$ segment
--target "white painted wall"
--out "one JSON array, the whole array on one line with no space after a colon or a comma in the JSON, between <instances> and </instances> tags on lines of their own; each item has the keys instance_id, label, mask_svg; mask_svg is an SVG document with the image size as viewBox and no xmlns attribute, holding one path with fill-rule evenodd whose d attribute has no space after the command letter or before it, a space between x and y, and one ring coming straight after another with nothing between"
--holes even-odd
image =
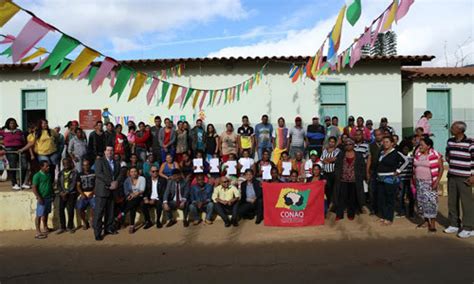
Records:
<instances>
[{"instance_id":1,"label":"white painted wall","mask_svg":"<svg viewBox=\"0 0 474 284\"><path fill-rule=\"evenodd\" d=\"M329 75L318 78L316 82L309 80L292 84L288 77L288 64L274 63L270 64L260 85L256 85L248 94L242 95L240 102L208 108L206 102L203 110L206 116L206 122L213 122L220 130L226 122L232 122L236 125L240 124L241 115L247 114L253 124L258 123L262 114L268 114L273 124L282 115L290 124L296 115L302 115L305 124L311 121L311 117L319 113L319 99L318 88L319 82L347 82L348 102L348 114L374 120L376 126L381 116L387 116L390 123L400 134L402 122L401 78L399 63L395 62L381 64L360 62L353 70L349 69L337 75ZM144 87L137 98L131 102L127 102L130 86L124 92L120 101L115 98L109 98L111 88L107 78L104 85L93 95L86 81L62 80L50 77L42 72L18 71L0 71L0 121L3 123L7 117L16 117L21 124L21 90L46 89L48 96L47 118L51 125L64 125L68 120L78 119L78 112L82 109L100 109L107 106L112 113L117 116L134 115L136 122L141 121L152 124L154 115L160 115L164 118L173 115L186 115L187 120L192 121L198 114L198 110L192 110L189 103L183 111L176 105L168 111L166 99L165 105L156 106L156 101L147 107L145 96L149 86ZM196 88L222 88L240 83L260 68L264 62L238 62L233 65L217 63L187 63L183 77L170 79L173 82ZM150 67L143 66L140 70L151 71ZM158 96L162 94L160 89ZM345 124L341 118L341 124Z\"/></svg>"},{"instance_id":2,"label":"white painted wall","mask_svg":"<svg viewBox=\"0 0 474 284\"><path fill-rule=\"evenodd\" d=\"M467 123L468 127L466 135L474 138L474 79L460 79L426 80L415 80L413 83L413 118L419 118L427 108L427 89L446 89L450 90L451 98L451 121L455 121L459 120ZM414 120L413 124L416 124L417 120Z\"/></svg>"}]
</instances>

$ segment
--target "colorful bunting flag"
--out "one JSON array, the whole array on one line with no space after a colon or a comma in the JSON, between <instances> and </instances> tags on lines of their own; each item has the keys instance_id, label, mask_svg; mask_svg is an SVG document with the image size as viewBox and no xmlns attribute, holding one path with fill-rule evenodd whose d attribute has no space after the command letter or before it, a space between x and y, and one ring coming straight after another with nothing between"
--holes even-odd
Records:
<instances>
[{"instance_id":1,"label":"colorful bunting flag","mask_svg":"<svg viewBox=\"0 0 474 284\"><path fill-rule=\"evenodd\" d=\"M11 46L7 48L2 52L1 51L0 55L5 55L3 56L11 57L12 55L12 48Z\"/></svg>"},{"instance_id":2,"label":"colorful bunting flag","mask_svg":"<svg viewBox=\"0 0 474 284\"><path fill-rule=\"evenodd\" d=\"M50 69L50 70L49 74L52 76L58 76L62 74L71 63L72 61L66 58L64 58L60 63L58 68L56 69Z\"/></svg>"},{"instance_id":3,"label":"colorful bunting flag","mask_svg":"<svg viewBox=\"0 0 474 284\"><path fill-rule=\"evenodd\" d=\"M199 97L201 93L201 90L196 90L193 100L192 106L193 110L195 108Z\"/></svg>"},{"instance_id":4,"label":"colorful bunting flag","mask_svg":"<svg viewBox=\"0 0 474 284\"><path fill-rule=\"evenodd\" d=\"M40 47L33 53L28 56L23 58L20 62L23 63L25 63L34 59L48 52L47 51L45 48L41 47Z\"/></svg>"},{"instance_id":5,"label":"colorful bunting flag","mask_svg":"<svg viewBox=\"0 0 474 284\"><path fill-rule=\"evenodd\" d=\"M20 9L20 7L19 7L10 1L5 0L1 0L0 3L0 27L3 27Z\"/></svg>"},{"instance_id":6,"label":"colorful bunting flag","mask_svg":"<svg viewBox=\"0 0 474 284\"><path fill-rule=\"evenodd\" d=\"M171 108L174 103L178 90L179 86L174 84L173 83L171 90L169 100L168 109L172 109Z\"/></svg>"},{"instance_id":7,"label":"colorful bunting flag","mask_svg":"<svg viewBox=\"0 0 474 284\"><path fill-rule=\"evenodd\" d=\"M414 0L400 0L400 1L397 12L396 11L396 16L395 18L397 22L407 14L410 8L410 7L414 2Z\"/></svg>"},{"instance_id":8,"label":"colorful bunting flag","mask_svg":"<svg viewBox=\"0 0 474 284\"><path fill-rule=\"evenodd\" d=\"M358 61L360 60L361 56L361 51L362 45L359 44L359 42L356 42L352 47L351 51L350 62L350 67L353 68L354 64Z\"/></svg>"},{"instance_id":9,"label":"colorful bunting flag","mask_svg":"<svg viewBox=\"0 0 474 284\"><path fill-rule=\"evenodd\" d=\"M210 90L209 94L209 98L208 105L206 106L211 106L213 100L214 94L214 90Z\"/></svg>"},{"instance_id":10,"label":"colorful bunting flag","mask_svg":"<svg viewBox=\"0 0 474 284\"><path fill-rule=\"evenodd\" d=\"M39 19L33 16L22 29L18 35L14 40L12 44L12 59L14 63L17 62L27 54L52 28L50 26Z\"/></svg>"},{"instance_id":11,"label":"colorful bunting flag","mask_svg":"<svg viewBox=\"0 0 474 284\"><path fill-rule=\"evenodd\" d=\"M164 103L168 90L170 86L170 83L166 82L167 81L162 81L162 89L161 100L158 102Z\"/></svg>"},{"instance_id":12,"label":"colorful bunting flag","mask_svg":"<svg viewBox=\"0 0 474 284\"><path fill-rule=\"evenodd\" d=\"M378 23L376 28L374 29L376 30L371 31L371 40L370 44L372 48L373 47L376 41L382 25L382 23L385 17L385 11L384 14L378 19Z\"/></svg>"},{"instance_id":13,"label":"colorful bunting flag","mask_svg":"<svg viewBox=\"0 0 474 284\"><path fill-rule=\"evenodd\" d=\"M202 97L199 104L199 110L202 110L203 105L206 97L209 91L208 90L204 90L203 93Z\"/></svg>"},{"instance_id":14,"label":"colorful bunting flag","mask_svg":"<svg viewBox=\"0 0 474 284\"><path fill-rule=\"evenodd\" d=\"M69 67L65 72L63 75L63 79L65 79L71 76L74 80L93 60L99 56L99 53L86 47L86 48L83 49L79 55L75 60Z\"/></svg>"},{"instance_id":15,"label":"colorful bunting flag","mask_svg":"<svg viewBox=\"0 0 474 284\"><path fill-rule=\"evenodd\" d=\"M92 92L95 93L95 92L102 84L104 80L118 63L113 59L109 57L106 57L102 62L100 66L94 79L91 84Z\"/></svg>"},{"instance_id":16,"label":"colorful bunting flag","mask_svg":"<svg viewBox=\"0 0 474 284\"><path fill-rule=\"evenodd\" d=\"M116 71L114 70L113 69L110 73L110 79L109 83L111 88L113 88L115 84L116 78Z\"/></svg>"},{"instance_id":17,"label":"colorful bunting flag","mask_svg":"<svg viewBox=\"0 0 474 284\"><path fill-rule=\"evenodd\" d=\"M150 105L156 93L157 88L159 84L160 80L154 77L153 76L151 85L147 93L147 104Z\"/></svg>"},{"instance_id":18,"label":"colorful bunting flag","mask_svg":"<svg viewBox=\"0 0 474 284\"><path fill-rule=\"evenodd\" d=\"M141 89L144 85L147 78L147 76L146 74L141 72L137 72L134 83L133 84L128 100L128 102L129 102L138 96L139 93Z\"/></svg>"},{"instance_id":19,"label":"colorful bunting flag","mask_svg":"<svg viewBox=\"0 0 474 284\"><path fill-rule=\"evenodd\" d=\"M194 91L194 89L193 88L189 88L186 95L182 108L184 108L192 95Z\"/></svg>"},{"instance_id":20,"label":"colorful bunting flag","mask_svg":"<svg viewBox=\"0 0 474 284\"><path fill-rule=\"evenodd\" d=\"M89 72L92 66L90 65L80 73L77 79L78 81L81 80L86 79L84 78L88 77ZM96 75L97 77L97 74Z\"/></svg>"},{"instance_id":21,"label":"colorful bunting flag","mask_svg":"<svg viewBox=\"0 0 474 284\"><path fill-rule=\"evenodd\" d=\"M62 36L48 57L47 61L41 66L40 71L50 67L50 70L55 70L62 60L80 44L78 41L68 36L63 34Z\"/></svg>"},{"instance_id":22,"label":"colorful bunting flag","mask_svg":"<svg viewBox=\"0 0 474 284\"><path fill-rule=\"evenodd\" d=\"M339 48L343 22L344 18L345 11L346 9L346 5L344 5L339 12L337 19L332 31L331 32L331 38L334 44L334 48L336 52Z\"/></svg>"},{"instance_id":23,"label":"colorful bunting flag","mask_svg":"<svg viewBox=\"0 0 474 284\"><path fill-rule=\"evenodd\" d=\"M3 40L0 41L0 44L4 44L11 43L15 40L15 36L11 35L8 35L4 36Z\"/></svg>"},{"instance_id":24,"label":"colorful bunting flag","mask_svg":"<svg viewBox=\"0 0 474 284\"><path fill-rule=\"evenodd\" d=\"M114 85L111 93L110 96L111 98L114 94L118 94L118 100L119 100L126 86L128 81L130 80L130 76L133 72L133 70L125 66L121 66L118 70L117 74L114 73L116 77L115 80L116 81Z\"/></svg>"},{"instance_id":25,"label":"colorful bunting flag","mask_svg":"<svg viewBox=\"0 0 474 284\"><path fill-rule=\"evenodd\" d=\"M180 97L179 97L177 102L179 105L179 107L182 107L182 105L185 99L188 89L186 87L182 87Z\"/></svg>"},{"instance_id":26,"label":"colorful bunting flag","mask_svg":"<svg viewBox=\"0 0 474 284\"><path fill-rule=\"evenodd\" d=\"M91 85L94 79L97 74L98 70L98 67L95 66L91 67L91 68L89 72L88 79L88 85Z\"/></svg>"},{"instance_id":27,"label":"colorful bunting flag","mask_svg":"<svg viewBox=\"0 0 474 284\"><path fill-rule=\"evenodd\" d=\"M292 83L295 83L298 79L300 75L300 69L301 68L297 67L297 70L295 74L292 78Z\"/></svg>"},{"instance_id":28,"label":"colorful bunting flag","mask_svg":"<svg viewBox=\"0 0 474 284\"><path fill-rule=\"evenodd\" d=\"M223 91L221 90L219 90L220 94L219 93L219 98L217 102L217 105L219 105L221 101L223 94L222 95Z\"/></svg>"},{"instance_id":29,"label":"colorful bunting flag","mask_svg":"<svg viewBox=\"0 0 474 284\"><path fill-rule=\"evenodd\" d=\"M346 14L346 18L349 23L353 26L354 26L359 19L361 14L362 9L361 4L361 0L351 0L351 2L348 6Z\"/></svg>"},{"instance_id":30,"label":"colorful bunting flag","mask_svg":"<svg viewBox=\"0 0 474 284\"><path fill-rule=\"evenodd\" d=\"M393 2L390 7L390 9L388 12L382 28L381 32L384 32L390 29L393 22L394 22L398 8L398 0L393 0Z\"/></svg>"},{"instance_id":31,"label":"colorful bunting flag","mask_svg":"<svg viewBox=\"0 0 474 284\"><path fill-rule=\"evenodd\" d=\"M240 100L241 86L242 85L238 85L237 88L237 101L239 101Z\"/></svg>"},{"instance_id":32,"label":"colorful bunting flag","mask_svg":"<svg viewBox=\"0 0 474 284\"><path fill-rule=\"evenodd\" d=\"M46 57L40 60L33 69L32 71L38 71L41 66L45 63L48 57L47 55Z\"/></svg>"}]
</instances>

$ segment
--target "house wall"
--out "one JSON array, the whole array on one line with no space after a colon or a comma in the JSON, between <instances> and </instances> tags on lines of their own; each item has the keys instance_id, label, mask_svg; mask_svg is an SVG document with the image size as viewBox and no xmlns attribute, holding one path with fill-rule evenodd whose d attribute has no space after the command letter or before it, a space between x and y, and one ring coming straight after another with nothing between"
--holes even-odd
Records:
<instances>
[{"instance_id":1,"label":"house wall","mask_svg":"<svg viewBox=\"0 0 474 284\"><path fill-rule=\"evenodd\" d=\"M214 123L220 130L226 122L232 122L236 125L240 124L241 116L247 114L254 125L259 121L262 114L268 114L273 124L281 116L291 123L296 115L302 115L304 124L310 122L311 118L319 113L319 98L318 87L320 82L339 82L347 84L347 114L374 120L376 127L381 116L388 117L390 124L396 129L397 133L401 133L402 121L401 77L399 62L376 63L360 62L353 68L336 75L322 76L315 81L307 80L292 84L288 77L288 64L271 62L261 83L257 85L247 94L242 95L240 101L225 105L207 107L207 101L204 106L205 121ZM164 117L184 115L188 121L194 121L198 116L200 111L191 109L191 102L182 110L176 105L168 110L168 97L164 105L156 106L156 99L149 107L146 103L146 93L149 86L145 86L135 100L127 102L130 89L129 85L118 102L117 97L109 98L111 90L108 78L96 93L92 94L86 80L61 80L43 73L26 70L9 71L3 70L0 74L0 119L2 123L9 117L16 117L21 125L22 109L21 90L45 89L47 93L47 118L51 125L64 125L66 121L78 119L79 109L100 109L107 107L114 116L134 116L136 122L141 121L152 124L155 114ZM195 88L222 88L240 83L261 67L265 62L247 62L223 63L215 62L205 63L187 62L183 77L169 79L170 81ZM149 66L136 66L138 70L149 71L154 70ZM340 119L340 124L345 124L344 119ZM162 67L154 67L158 70Z\"/></svg>"},{"instance_id":2,"label":"house wall","mask_svg":"<svg viewBox=\"0 0 474 284\"><path fill-rule=\"evenodd\" d=\"M451 97L451 122L460 120L465 122L468 126L466 135L472 137L474 136L474 81L471 77L470 79L464 79L422 80L415 80L413 83L413 117L419 118L427 108L427 89L446 89L450 91ZM413 121L413 127L416 123L416 120Z\"/></svg>"}]
</instances>

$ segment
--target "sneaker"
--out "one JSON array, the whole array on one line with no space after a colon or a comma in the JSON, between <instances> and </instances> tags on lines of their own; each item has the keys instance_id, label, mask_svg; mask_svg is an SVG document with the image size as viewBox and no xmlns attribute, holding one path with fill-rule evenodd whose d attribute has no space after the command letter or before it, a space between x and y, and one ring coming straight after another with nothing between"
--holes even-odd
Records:
<instances>
[{"instance_id":1,"label":"sneaker","mask_svg":"<svg viewBox=\"0 0 474 284\"><path fill-rule=\"evenodd\" d=\"M17 184L15 184L12 188L12 190L16 191L21 190L21 187Z\"/></svg>"},{"instance_id":2,"label":"sneaker","mask_svg":"<svg viewBox=\"0 0 474 284\"><path fill-rule=\"evenodd\" d=\"M463 230L457 235L460 238L466 239L465 238L473 237L474 235L474 233L471 231Z\"/></svg>"},{"instance_id":3,"label":"sneaker","mask_svg":"<svg viewBox=\"0 0 474 284\"><path fill-rule=\"evenodd\" d=\"M458 233L459 229L458 227L450 226L443 231L443 232L449 234L451 234Z\"/></svg>"},{"instance_id":4,"label":"sneaker","mask_svg":"<svg viewBox=\"0 0 474 284\"><path fill-rule=\"evenodd\" d=\"M23 189L31 189L31 187L29 186L30 185L24 184L20 187Z\"/></svg>"}]
</instances>

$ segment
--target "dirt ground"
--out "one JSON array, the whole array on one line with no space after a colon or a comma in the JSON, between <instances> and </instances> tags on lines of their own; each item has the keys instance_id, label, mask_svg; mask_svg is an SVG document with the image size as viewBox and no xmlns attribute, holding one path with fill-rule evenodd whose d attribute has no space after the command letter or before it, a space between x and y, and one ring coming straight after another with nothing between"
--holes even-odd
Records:
<instances>
[{"instance_id":1,"label":"dirt ground","mask_svg":"<svg viewBox=\"0 0 474 284\"><path fill-rule=\"evenodd\" d=\"M440 226L437 234L429 234L423 229L415 229L415 224L407 219L396 219L392 227L383 227L378 224L375 217L363 215L352 221L346 219L335 223L334 215L330 215L325 226L301 228L278 228L256 225L251 221L243 221L239 227L225 228L220 220L212 225L202 225L183 228L181 221L171 228L140 230L132 236L125 230L121 230L119 235L106 237L103 242L96 242L91 231L78 230L75 234L51 235L45 240L34 240L34 231L0 233L0 283L83 283L87 282L144 283L152 282L181 283L316 283L320 281L326 283L474 283L474 238L462 240L452 235L443 234ZM446 224L446 207L441 205L440 223ZM441 198L440 205L446 204L446 198Z\"/></svg>"}]
</instances>

